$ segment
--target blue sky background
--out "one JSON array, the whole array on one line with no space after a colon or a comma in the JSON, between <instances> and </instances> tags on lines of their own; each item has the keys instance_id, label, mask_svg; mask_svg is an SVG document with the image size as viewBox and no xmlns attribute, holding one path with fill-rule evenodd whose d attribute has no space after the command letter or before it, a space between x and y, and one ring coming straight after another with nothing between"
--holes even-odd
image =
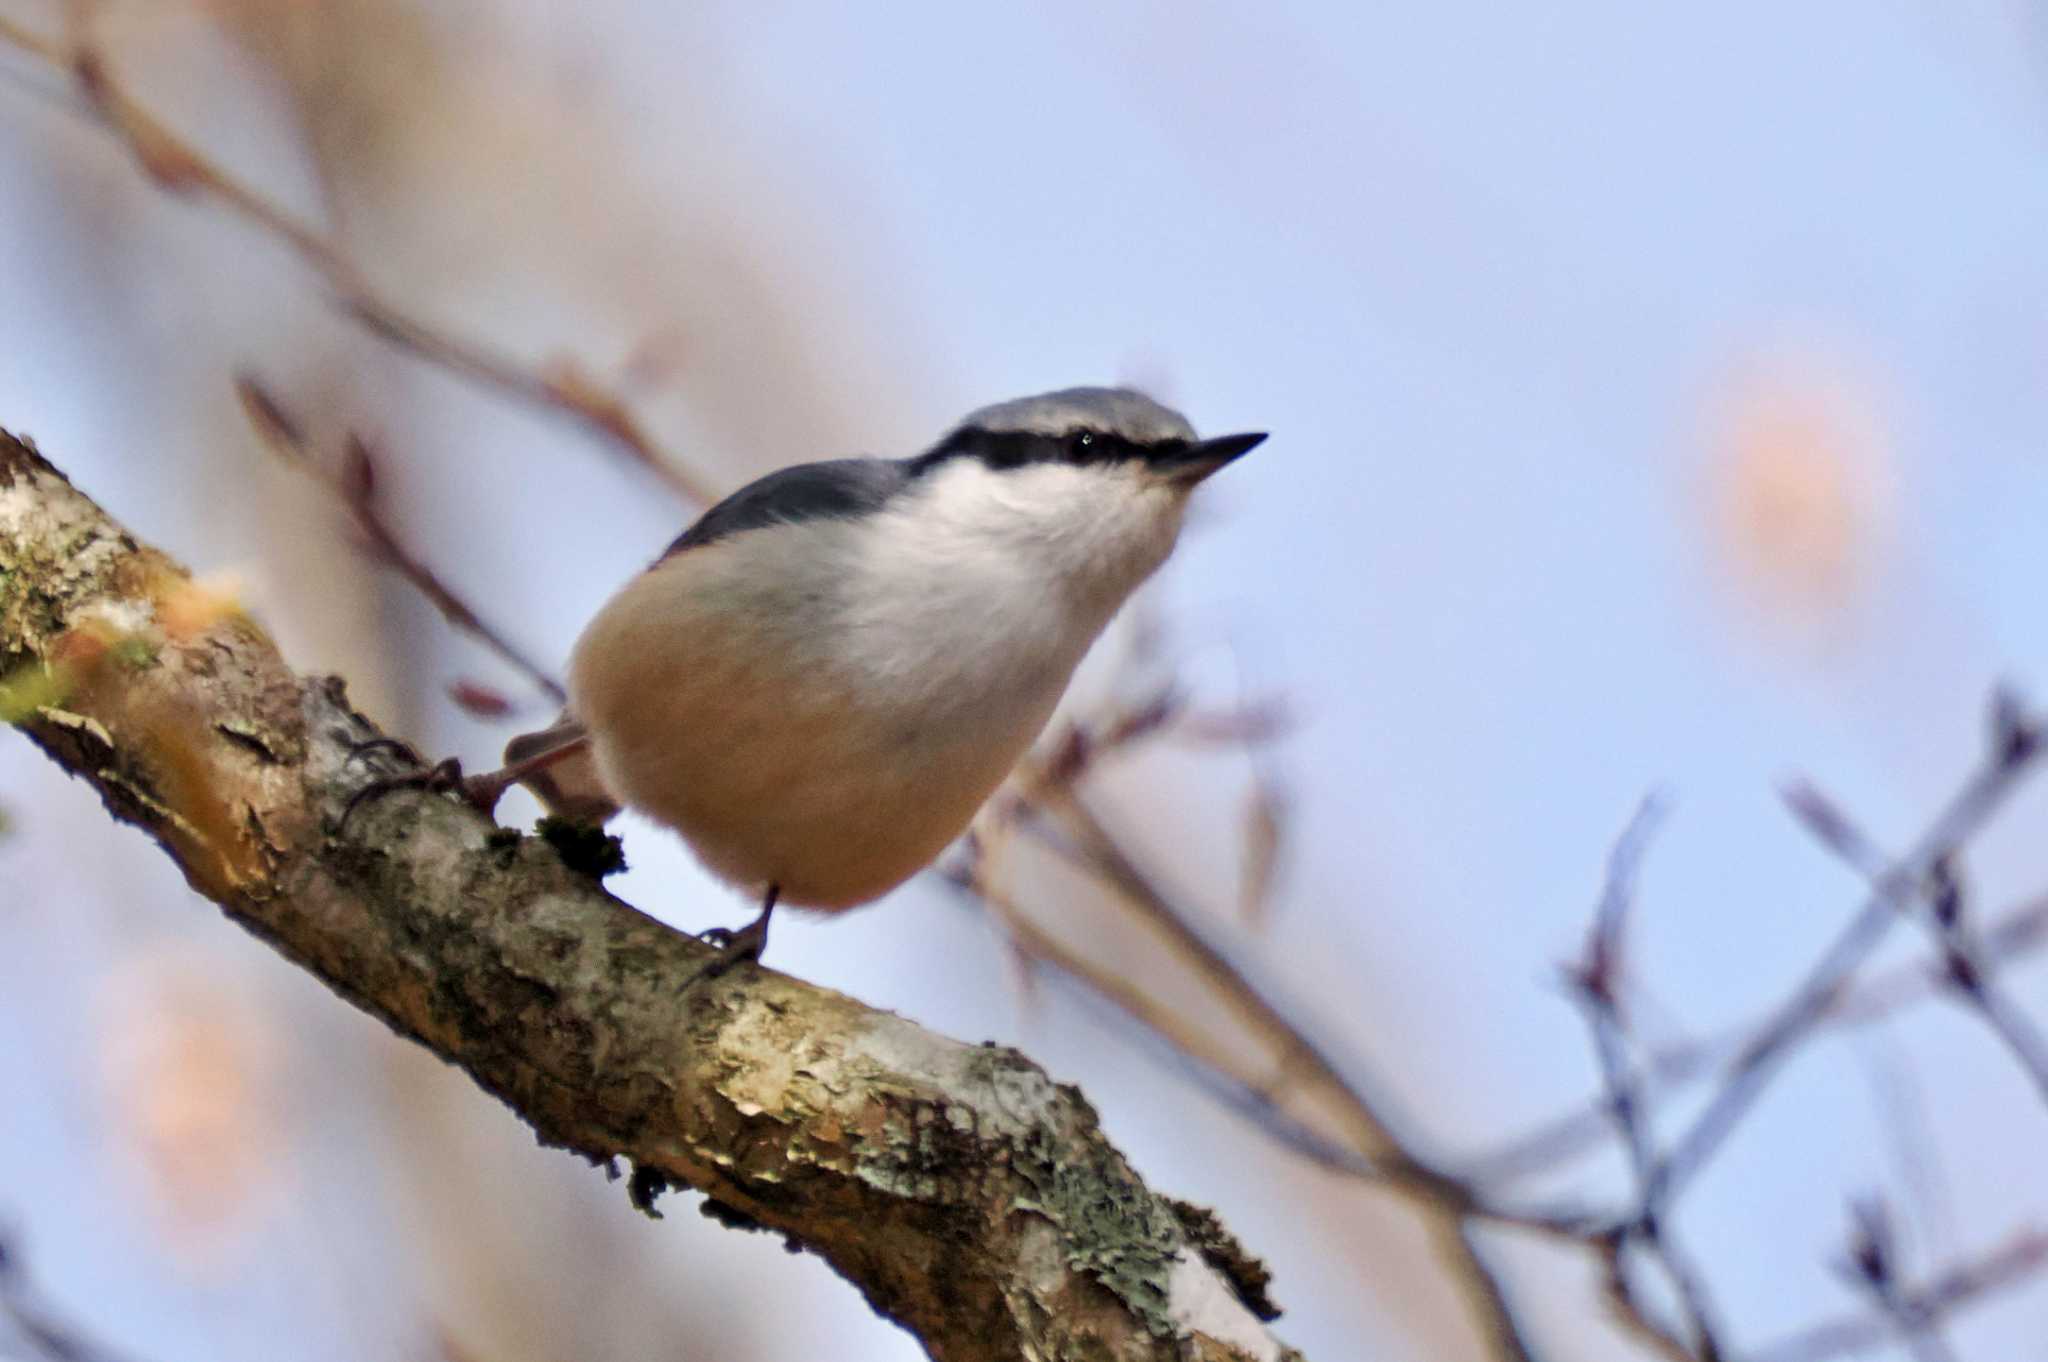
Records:
<instances>
[{"instance_id":1,"label":"blue sky background","mask_svg":"<svg viewBox=\"0 0 2048 1362\"><path fill-rule=\"evenodd\" d=\"M1301 722L1276 754L1292 812L1273 927L1238 944L1368 1065L1440 1148L1478 1149L1586 1095L1595 1074L1554 967L1577 949L1609 842L1648 789L1674 800L1643 877L1639 978L1672 1037L1739 1020L1780 995L1857 903L1856 884L1785 817L1774 790L1808 773L1889 844L1903 846L1973 762L1995 681L2048 695L2048 255L2048 55L2037 14L2019 5L1359 6L662 6L427 5L407 47L262 24L263 6L223 7L240 45L193 18L121 28L137 73L192 134L337 232L406 298L519 354L573 351L602 366L673 325L680 377L644 399L659 435L727 482L799 457L913 450L981 402L1072 382L1150 381L1205 430L1269 429L1273 440L1223 480L1154 596L1193 678L1225 700L1240 683L1284 694ZM233 223L154 196L101 140L36 96L32 75L0 89L0 293L15 341L0 351L0 425L32 432L77 481L198 567L237 569L299 660L365 674L364 630L387 665L360 687L429 745L486 761L505 734L451 714L439 685L488 666L400 595L316 556L333 520L240 433L224 376L252 359L301 400L386 439L389 504L539 652L558 659L603 595L675 533L682 511L565 430L392 356L325 315L303 275ZM443 1302L466 1289L397 1253L423 1216L383 1123L335 1101L340 1090L437 1083L194 905L136 837L110 831L19 742L0 765L9 950L0 966L0 1076L27 1099L0 1133L1 1209L71 1312L150 1358L404 1355L405 1321L365 1325L358 1301L427 1276ZM781 929L774 963L960 1036L1008 1038L1087 1091L1153 1182L1210 1204L1276 1267L1287 1338L1318 1358L1466 1356L1402 1217L1376 1197L1296 1168L1060 993L1020 1000L988 925L915 885L873 912ZM1685 1205L1679 1226L1744 1346L1855 1303L1831 1271L1849 1195L1885 1188L1922 1263L1944 1262L2048 1217L2047 1108L1974 1024L1931 1006L1801 1056ZM249 1232L205 1291L154 1259L125 1198L98 1187L92 993L107 958L172 940L226 973L292 1032L272 1070L299 1209ZM721 1356L914 1357L820 1269L683 1215L643 1228L568 1161L533 1154L478 1221L516 1239L586 1216L619 1248L614 1283L671 1270L669 1328L738 1330ZM1738 432L1776 393L1812 419L1849 471L1814 523L1847 536L1849 568L1812 592L1794 567L1745 566ZM1197 898L1218 905L1239 771L1219 761L1191 780L1124 781L1115 806ZM1617 1357L1581 1271L1508 1245L1522 1299L1564 1357ZM2048 886L2048 787L2028 790L1966 862L1987 908ZM625 897L691 928L738 914L657 831L635 828ZM2048 1290L2038 1286L1976 1311L1953 1334L1962 1357L2047 1358ZM324 177L308 173L284 114L318 69L405 117L326 123ZM532 1326L559 1355L635 1355L558 1321ZM2048 1018L2048 968L2011 975L2034 1016ZM526 1160L486 1112L460 1137ZM731 1293L782 1304L735 1324ZM349 1320L368 1335L291 1329L305 1319Z\"/></svg>"}]
</instances>

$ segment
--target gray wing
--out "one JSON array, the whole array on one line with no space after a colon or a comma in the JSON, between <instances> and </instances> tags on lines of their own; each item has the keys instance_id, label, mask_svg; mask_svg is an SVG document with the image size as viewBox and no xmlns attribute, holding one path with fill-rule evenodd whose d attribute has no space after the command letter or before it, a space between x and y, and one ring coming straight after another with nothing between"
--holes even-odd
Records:
<instances>
[{"instance_id":1,"label":"gray wing","mask_svg":"<svg viewBox=\"0 0 2048 1362\"><path fill-rule=\"evenodd\" d=\"M796 465L762 477L712 507L664 551L662 558L752 529L819 518L841 518L867 514L879 509L902 490L912 477L901 462L891 460L855 458Z\"/></svg>"}]
</instances>

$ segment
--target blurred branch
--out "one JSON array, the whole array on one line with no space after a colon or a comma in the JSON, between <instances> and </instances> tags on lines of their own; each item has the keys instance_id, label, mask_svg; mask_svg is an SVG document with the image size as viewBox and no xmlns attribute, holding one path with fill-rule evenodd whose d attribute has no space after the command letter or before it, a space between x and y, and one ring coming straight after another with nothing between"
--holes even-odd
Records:
<instances>
[{"instance_id":1,"label":"blurred branch","mask_svg":"<svg viewBox=\"0 0 2048 1362\"><path fill-rule=\"evenodd\" d=\"M1108 1362L1282 1362L1297 1358L1262 1327L1252 1262L1218 1230L1149 1190L1104 1138L1086 1101L1010 1049L955 1043L844 997L759 968L679 991L711 948L632 911L538 840L495 826L455 799L393 792L338 827L375 729L346 705L339 682L293 675L257 626L233 610L172 630L168 603L192 585L176 563L135 541L28 446L0 435L0 676L34 680L15 716L24 734L164 847L196 890L353 1003L467 1072L553 1143L602 1164L629 1159L637 1204L674 1185L702 1190L728 1223L773 1231L818 1254L945 1362L1037 1357Z\"/></svg>"},{"instance_id":2,"label":"blurred branch","mask_svg":"<svg viewBox=\"0 0 2048 1362\"><path fill-rule=\"evenodd\" d=\"M1173 691L1164 692L1094 727L1075 726L1044 761L1022 768L1015 779L1017 798L1007 811L1012 822L1036 833L1045 845L1100 881L1165 938L1170 949L1193 968L1212 994L1269 1047L1276 1070L1263 1082L1242 1077L1165 1006L1045 938L1000 894L988 900L1021 948L1083 980L1208 1073L1224 1079L1242 1099L1240 1104L1291 1147L1307 1153L1322 1145L1322 1161L1349 1173L1380 1177L1415 1208L1446 1270L1461 1290L1492 1356L1504 1362L1526 1362L1534 1355L1504 1287L1468 1231L1468 1220L1482 1214L1480 1196L1410 1151L1364 1094L1278 1005L1246 976L1135 862L1080 795L1077 783L1099 757L1168 727L1179 711ZM1296 1084L1309 1084L1334 1100L1349 1125L1350 1146L1332 1148L1286 1114L1279 1097ZM973 865L966 882L986 894L991 885L983 867ZM1485 1214L1524 1223L1510 1212L1486 1207ZM1526 1222L1553 1233L1555 1225Z\"/></svg>"},{"instance_id":3,"label":"blurred branch","mask_svg":"<svg viewBox=\"0 0 2048 1362\"><path fill-rule=\"evenodd\" d=\"M1488 1153L1467 1160L1462 1167L1467 1179L1486 1184L1510 1181L1544 1171L1603 1146L1612 1132L1603 1101L1597 1101L1554 1119ZM1770 1017L1765 1013L1705 1039L1657 1048L1644 1060L1644 1102L1652 1107L1728 1066L1760 1034ZM1948 988L1947 975L1939 963L1913 962L1844 988L1832 998L1816 1026L1864 1026L1938 995ZM2030 898L1994 917L1981 934L1983 950L1996 959L2010 961L2032 956L2048 941L2048 893Z\"/></svg>"},{"instance_id":4,"label":"blurred branch","mask_svg":"<svg viewBox=\"0 0 2048 1362\"><path fill-rule=\"evenodd\" d=\"M1124 975L1096 964L1036 927L995 881L985 840L976 839L951 879L1003 922L1020 953L1081 983L1141 1026L1219 1098L1251 1117L1276 1143L1340 1174L1379 1182L1419 1206L1429 1223L1451 1227L1465 1247L1444 1257L1483 1320L1504 1320L1512 1339L1492 1338L1498 1356L1529 1346L1504 1299L1490 1306L1484 1293L1491 1278L1468 1238L1477 1223L1520 1229L1588 1251L1601 1263L1617 1320L1640 1344L1672 1362L1707 1362L1728 1356L1698 1272L1671 1243L1665 1221L1673 1196L1694 1166L1672 1175L1672 1153L1658 1153L1652 1132L1653 1090L1721 1071L1724 1087L1709 1104L1736 1120L1777 1058L1820 1025L1862 1023L1929 996L1949 979L1950 967L1917 962L1855 985L1853 972L1875 947L1874 908L1895 914L1907 880L1890 878L1792 998L1726 1037L1636 1060L1623 1000L1626 930L1639 858L1661 806L1649 800L1615 847L1584 958L1573 972L1595 1036L1606 1093L1600 1101L1461 1177L1426 1158L1393 1131L1363 1094L1304 1034L1272 994L1255 985L1130 857L1081 797L1078 785L1100 759L1145 737L1173 732L1182 720L1173 693L1163 691L1118 714L1075 728L1041 763L1023 770L1008 803L996 806L992 826L998 840L1020 829L1115 893L1156 929L1240 1022L1267 1042L1275 1056L1272 1074L1254 1073L1185 1017ZM1921 840L1918 861L1944 864L1995 810L2034 756L2031 721L2002 696L1994 702L1991 750ZM1499 1197L1498 1185L1552 1164L1618 1132L1638 1177L1635 1204L1610 1215L1571 1207L1517 1207ZM2021 1270L2001 1258L1984 1271L1960 1271L1917 1293L1896 1291L1885 1307L1892 1333L1908 1326L1921 1352L1942 1346L1933 1321ZM1656 1257L1675 1287L1691 1341L1657 1323L1628 1278L1628 1250L1638 1244ZM2048 896L2010 910L1983 933L1982 950L1999 958L2036 949L2048 931ZM1350 1136L1340 1141L1301 1121L1286 1104L1308 1090L1333 1098L1350 1114ZM1719 1137L1695 1126L1686 1133L1701 1158ZM1839 1329L1860 1340L1871 1325L1861 1320Z\"/></svg>"},{"instance_id":5,"label":"blurred branch","mask_svg":"<svg viewBox=\"0 0 2048 1362\"><path fill-rule=\"evenodd\" d=\"M973 854L966 864L944 875L950 885L996 917L1027 964L1049 968L1079 985L1141 1027L1141 1032L1184 1066L1187 1075L1225 1104L1250 1118L1261 1131L1290 1151L1331 1172L1377 1183L1424 1203L1436 1203L1478 1222L1575 1242L1596 1219L1592 1211L1517 1206L1484 1198L1473 1183L1458 1181L1404 1148L1391 1148L1375 1159L1298 1119L1281 1103L1279 1087L1270 1079L1253 1076L1189 1020L1122 975L1078 953L1035 925L990 873L981 855Z\"/></svg>"},{"instance_id":6,"label":"blurred branch","mask_svg":"<svg viewBox=\"0 0 2048 1362\"><path fill-rule=\"evenodd\" d=\"M1620 998L1627 968L1626 935L1640 862L1664 813L1664 801L1654 795L1644 800L1611 852L1605 883L1582 960L1567 973L1586 1018L1605 1087L1607 1111L1627 1153L1641 1207L1649 1207L1657 1162L1654 1133L1642 1102L1639 1075L1631 1055L1630 1030ZM1635 1335L1670 1356L1720 1362L1725 1356L1701 1275L1678 1246L1665 1218L1646 1210L1612 1231L1603 1242L1609 1299L1618 1316ZM1639 1243L1673 1284L1690 1340L1684 1343L1652 1317L1629 1275L1629 1249Z\"/></svg>"},{"instance_id":7,"label":"blurred branch","mask_svg":"<svg viewBox=\"0 0 2048 1362\"><path fill-rule=\"evenodd\" d=\"M35 1301L15 1245L0 1239L0 1318L20 1341L21 1349L16 1355L54 1362L120 1362L123 1356L86 1339L75 1327L59 1321L54 1314Z\"/></svg>"},{"instance_id":8,"label":"blurred branch","mask_svg":"<svg viewBox=\"0 0 2048 1362\"><path fill-rule=\"evenodd\" d=\"M1799 1042L1826 1019L1856 972L1880 945L1894 923L1934 875L1937 864L1954 859L1962 845L2000 807L2039 755L2042 744L2034 720L2002 693L1994 697L1987 748L1973 773L1904 858L1882 875L1862 907L1790 995L1743 1046L1724 1073L1723 1082L1705 1108L1654 1169L1643 1212L1655 1215L1704 1167Z\"/></svg>"},{"instance_id":9,"label":"blurred branch","mask_svg":"<svg viewBox=\"0 0 2048 1362\"><path fill-rule=\"evenodd\" d=\"M1852 1203L1852 1224L1845 1275L1867 1292L1918 1362L1956 1362L1955 1355L1940 1332L1941 1319L1923 1313L1905 1294L1899 1277L1897 1243L1890 1212L1883 1201L1872 1196Z\"/></svg>"},{"instance_id":10,"label":"blurred branch","mask_svg":"<svg viewBox=\"0 0 2048 1362\"><path fill-rule=\"evenodd\" d=\"M236 392L254 431L283 462L323 483L347 509L377 562L396 572L431 602L454 628L475 638L559 703L567 699L563 684L486 622L429 567L409 551L385 523L375 507L375 461L368 446L358 437L350 435L343 472L332 473L308 445L302 428L255 378L244 373L236 378Z\"/></svg>"},{"instance_id":11,"label":"blurred branch","mask_svg":"<svg viewBox=\"0 0 2048 1362\"><path fill-rule=\"evenodd\" d=\"M1810 1328L1751 1353L1747 1362L1826 1362L1830 1359L1863 1353L1882 1346L1897 1334L1899 1311L1930 1325L1955 1315L1966 1306L2038 1276L2048 1265L2048 1233L2025 1229L1976 1259L1958 1265L1916 1288L1897 1288L1895 1305Z\"/></svg>"},{"instance_id":12,"label":"blurred branch","mask_svg":"<svg viewBox=\"0 0 2048 1362\"><path fill-rule=\"evenodd\" d=\"M323 282L336 307L391 344L504 395L571 418L656 474L685 499L706 506L716 499L715 488L663 450L648 436L624 399L570 360L535 371L475 340L424 320L372 285L363 272L323 235L229 172L153 114L122 85L101 52L83 43L75 47L41 36L0 15L0 42L69 75L83 99L82 109L123 143L146 175L169 194L208 198L284 247Z\"/></svg>"},{"instance_id":13,"label":"blurred branch","mask_svg":"<svg viewBox=\"0 0 2048 1362\"><path fill-rule=\"evenodd\" d=\"M1968 920L1966 897L1955 868L1957 856L1944 856L1932 862L1928 884L1914 898L1923 905L1919 915L1940 953L1940 972L1947 991L1976 1013L2011 1054L2043 1099L2048 1101L2048 1042L1994 975L1999 962L1978 939ZM1874 884L1881 887L1890 868L1887 856L1830 800L1811 783L1799 783L1786 791L1787 803L1818 840Z\"/></svg>"}]
</instances>

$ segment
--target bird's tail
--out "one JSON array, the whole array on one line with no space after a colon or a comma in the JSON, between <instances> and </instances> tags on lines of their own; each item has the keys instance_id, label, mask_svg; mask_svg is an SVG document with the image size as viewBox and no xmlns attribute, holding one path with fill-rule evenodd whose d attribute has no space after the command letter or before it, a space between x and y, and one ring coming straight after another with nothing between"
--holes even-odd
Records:
<instances>
[{"instance_id":1,"label":"bird's tail","mask_svg":"<svg viewBox=\"0 0 2048 1362\"><path fill-rule=\"evenodd\" d=\"M621 806L604 787L588 744L520 780L554 816L601 826L621 811ZM581 742L587 736L583 725L566 708L551 727L514 737L503 751L506 766L533 759L553 750Z\"/></svg>"}]
</instances>

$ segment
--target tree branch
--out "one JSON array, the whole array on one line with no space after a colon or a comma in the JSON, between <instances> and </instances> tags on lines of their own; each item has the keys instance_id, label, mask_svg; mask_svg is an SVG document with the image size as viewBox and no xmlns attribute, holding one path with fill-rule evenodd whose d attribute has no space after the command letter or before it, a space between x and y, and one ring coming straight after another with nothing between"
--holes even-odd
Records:
<instances>
[{"instance_id":1,"label":"tree branch","mask_svg":"<svg viewBox=\"0 0 2048 1362\"><path fill-rule=\"evenodd\" d=\"M127 91L96 47L77 44L88 35L74 32L69 43L41 36L0 15L0 43L70 75L82 98L82 109L122 142L145 175L168 192L213 201L291 252L326 286L334 306L383 340L487 388L539 408L565 414L656 474L685 499L708 507L716 498L706 480L665 453L647 434L625 400L572 361L560 360L543 370L530 369L484 343L433 323L401 306L322 233L228 171L179 134Z\"/></svg>"},{"instance_id":2,"label":"tree branch","mask_svg":"<svg viewBox=\"0 0 2048 1362\"><path fill-rule=\"evenodd\" d=\"M673 1185L702 1190L721 1220L778 1233L825 1259L942 1362L1019 1358L1226 1362L1298 1360L1265 1330L1258 1268L1207 1215L1151 1192L1105 1139L1087 1102L1011 1049L956 1043L840 995L758 968L679 992L709 948L631 910L548 848L440 796L395 792L335 826L349 795L368 775L356 753L377 731L347 705L339 680L297 677L254 623L231 609L193 610L191 579L165 555L138 544L29 446L0 432L0 709L55 761L97 788L111 813L153 835L200 893L364 1010L463 1069L553 1143L601 1163L629 1159L636 1202Z\"/></svg>"}]
</instances>

